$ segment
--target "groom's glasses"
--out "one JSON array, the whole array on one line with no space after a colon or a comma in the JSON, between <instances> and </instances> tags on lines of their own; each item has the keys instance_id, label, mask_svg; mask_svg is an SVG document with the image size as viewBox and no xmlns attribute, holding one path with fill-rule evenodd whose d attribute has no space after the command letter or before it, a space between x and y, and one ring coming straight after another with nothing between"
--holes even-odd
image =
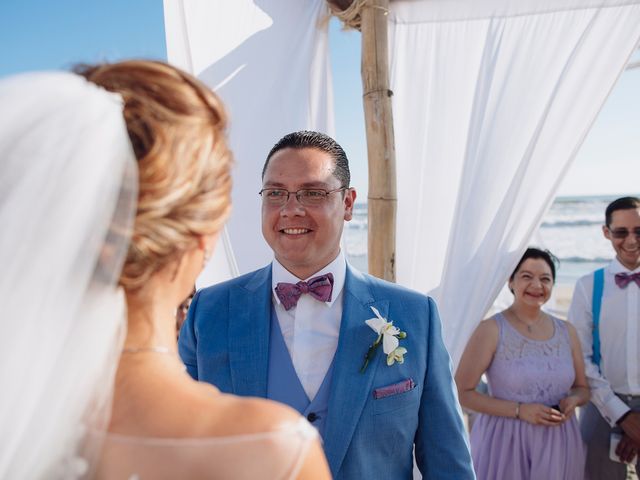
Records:
<instances>
[{"instance_id":1,"label":"groom's glasses","mask_svg":"<svg viewBox=\"0 0 640 480\"><path fill-rule=\"evenodd\" d=\"M342 187L337 189L328 191L323 189L302 189L295 191L289 191L284 189L274 188L268 188L262 189L259 193L266 205L280 207L285 205L288 201L291 194L294 194L297 200L301 205L311 207L323 205L330 194L343 191L348 189L348 187Z\"/></svg>"},{"instance_id":2,"label":"groom's glasses","mask_svg":"<svg viewBox=\"0 0 640 480\"><path fill-rule=\"evenodd\" d=\"M634 235L640 242L640 227L636 227L638 228L634 228L631 232L625 228L622 228L610 230L611 236L616 239L624 239L630 234Z\"/></svg>"}]
</instances>

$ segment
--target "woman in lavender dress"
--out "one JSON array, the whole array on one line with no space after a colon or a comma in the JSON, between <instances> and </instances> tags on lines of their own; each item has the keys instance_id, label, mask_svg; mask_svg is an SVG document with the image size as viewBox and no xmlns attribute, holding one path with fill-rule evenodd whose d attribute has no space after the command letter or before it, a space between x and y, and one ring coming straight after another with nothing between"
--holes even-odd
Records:
<instances>
[{"instance_id":1,"label":"woman in lavender dress","mask_svg":"<svg viewBox=\"0 0 640 480\"><path fill-rule=\"evenodd\" d=\"M514 302L509 308L480 323L468 343L461 359L456 375L460 401L464 407L480 413L471 431L471 446L474 465L478 479L583 479L585 452L575 414L576 407L588 403L589 393L579 341L573 326L543 312L540 307L549 299L555 278L555 266L551 255L544 251L529 247L509 280L509 287L514 295ZM477 384L485 371L488 379L489 395L476 391Z\"/></svg>"}]
</instances>

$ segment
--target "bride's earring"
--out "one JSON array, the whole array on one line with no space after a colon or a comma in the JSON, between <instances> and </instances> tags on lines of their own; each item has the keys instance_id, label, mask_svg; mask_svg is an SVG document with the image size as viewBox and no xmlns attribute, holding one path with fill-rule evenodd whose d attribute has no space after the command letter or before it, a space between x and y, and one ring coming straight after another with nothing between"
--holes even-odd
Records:
<instances>
[{"instance_id":1,"label":"bride's earring","mask_svg":"<svg viewBox=\"0 0 640 480\"><path fill-rule=\"evenodd\" d=\"M212 250L210 247L206 247L204 250L203 263L202 268L204 269L206 266L211 257Z\"/></svg>"}]
</instances>

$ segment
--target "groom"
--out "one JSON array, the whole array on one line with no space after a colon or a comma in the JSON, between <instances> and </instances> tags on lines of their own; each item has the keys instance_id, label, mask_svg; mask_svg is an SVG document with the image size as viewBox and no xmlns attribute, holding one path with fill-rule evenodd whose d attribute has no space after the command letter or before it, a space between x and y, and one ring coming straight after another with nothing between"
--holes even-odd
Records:
<instances>
[{"instance_id":1,"label":"groom","mask_svg":"<svg viewBox=\"0 0 640 480\"><path fill-rule=\"evenodd\" d=\"M212 383L224 392L269 398L287 404L299 411L319 430L332 474L336 479L385 478L412 478L412 453L414 446L417 464L425 478L452 479L474 479L469 452L450 369L450 359L441 339L441 327L435 303L428 297L357 271L346 262L340 243L344 222L351 220L356 191L349 187L350 175L346 153L332 138L320 133L303 131L286 135L271 149L262 171L262 232L275 257L269 266L196 293L179 340L180 354L193 378ZM379 337L374 326L383 338L375 349L370 348ZM394 322L390 328L383 321Z\"/></svg>"}]
</instances>

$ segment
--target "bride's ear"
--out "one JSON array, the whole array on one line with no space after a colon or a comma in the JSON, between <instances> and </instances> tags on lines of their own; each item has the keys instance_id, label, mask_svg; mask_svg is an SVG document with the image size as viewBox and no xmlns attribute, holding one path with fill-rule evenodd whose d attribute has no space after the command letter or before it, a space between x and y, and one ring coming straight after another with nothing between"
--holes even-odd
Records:
<instances>
[{"instance_id":1,"label":"bride's ear","mask_svg":"<svg viewBox=\"0 0 640 480\"><path fill-rule=\"evenodd\" d=\"M203 269L210 258L218 235L196 235L196 245L190 250L181 253L177 259L171 276L170 281L174 282L178 276L178 274L185 265L183 265L185 259L187 262L194 261L202 262L201 263ZM202 255L199 260L195 260L194 254L196 256Z\"/></svg>"},{"instance_id":2,"label":"bride's ear","mask_svg":"<svg viewBox=\"0 0 640 480\"><path fill-rule=\"evenodd\" d=\"M197 238L197 249L203 250L204 254L203 259L203 268L211 257L213 250L218 238L218 233L208 235L199 235Z\"/></svg>"},{"instance_id":3,"label":"bride's ear","mask_svg":"<svg viewBox=\"0 0 640 480\"><path fill-rule=\"evenodd\" d=\"M202 235L198 235L197 238L197 248L201 250L207 250L208 247L210 242L208 242L208 236Z\"/></svg>"}]
</instances>

